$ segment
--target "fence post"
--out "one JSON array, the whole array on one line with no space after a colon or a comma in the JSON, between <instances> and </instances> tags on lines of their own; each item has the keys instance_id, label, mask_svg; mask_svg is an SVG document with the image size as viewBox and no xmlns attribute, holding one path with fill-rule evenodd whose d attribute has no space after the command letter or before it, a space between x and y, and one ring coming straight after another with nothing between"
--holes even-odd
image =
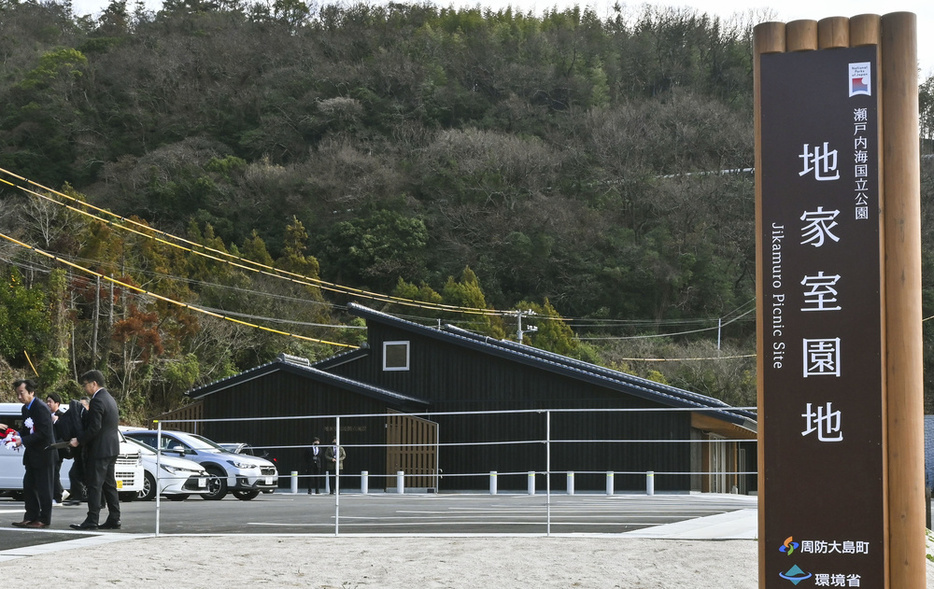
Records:
<instances>
[{"instance_id":1,"label":"fence post","mask_svg":"<svg viewBox=\"0 0 934 589\"><path fill-rule=\"evenodd\" d=\"M497 478L497 471L490 471L490 495L496 495L498 491Z\"/></svg>"},{"instance_id":2,"label":"fence post","mask_svg":"<svg viewBox=\"0 0 934 589\"><path fill-rule=\"evenodd\" d=\"M290 484L290 489L292 494L298 494L298 471L291 471Z\"/></svg>"},{"instance_id":3,"label":"fence post","mask_svg":"<svg viewBox=\"0 0 934 589\"><path fill-rule=\"evenodd\" d=\"M340 484L339 480L341 463L339 453L339 451L336 456L337 460L334 470L334 488L329 490L335 492L335 519L334 532L335 536L339 536L340 522ZM340 433L341 429L340 424L341 420L340 416L336 416L335 421L335 445L340 449L341 439Z\"/></svg>"},{"instance_id":4,"label":"fence post","mask_svg":"<svg viewBox=\"0 0 934 589\"><path fill-rule=\"evenodd\" d=\"M607 471L606 476L606 492L607 496L613 496L615 491L614 472L612 471Z\"/></svg>"},{"instance_id":5,"label":"fence post","mask_svg":"<svg viewBox=\"0 0 934 589\"><path fill-rule=\"evenodd\" d=\"M654 486L655 484L654 479L654 475L655 475L654 471L646 471L646 494L652 496L650 495L654 495Z\"/></svg>"},{"instance_id":6,"label":"fence post","mask_svg":"<svg viewBox=\"0 0 934 589\"><path fill-rule=\"evenodd\" d=\"M368 471L364 470L365 471L361 471L361 494L368 494Z\"/></svg>"},{"instance_id":7,"label":"fence post","mask_svg":"<svg viewBox=\"0 0 934 589\"><path fill-rule=\"evenodd\" d=\"M546 468L545 472L546 478L546 535L551 536L551 481L552 475L551 466L551 410L545 412L546 441L545 439L546 451Z\"/></svg>"},{"instance_id":8,"label":"fence post","mask_svg":"<svg viewBox=\"0 0 934 589\"><path fill-rule=\"evenodd\" d=\"M528 471L528 495L535 495L536 491L536 485L535 478L536 474L535 471Z\"/></svg>"},{"instance_id":9,"label":"fence post","mask_svg":"<svg viewBox=\"0 0 934 589\"><path fill-rule=\"evenodd\" d=\"M574 475L574 471L569 471L567 474L567 495L575 495Z\"/></svg>"},{"instance_id":10,"label":"fence post","mask_svg":"<svg viewBox=\"0 0 934 589\"><path fill-rule=\"evenodd\" d=\"M404 494L405 484L405 478L404 471L399 470L396 474L396 485L398 494Z\"/></svg>"}]
</instances>

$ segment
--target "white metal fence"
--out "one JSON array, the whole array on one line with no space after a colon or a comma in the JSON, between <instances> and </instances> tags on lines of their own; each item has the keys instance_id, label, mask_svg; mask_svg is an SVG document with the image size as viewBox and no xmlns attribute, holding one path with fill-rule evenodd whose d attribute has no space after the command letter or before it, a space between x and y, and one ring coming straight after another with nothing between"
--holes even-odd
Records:
<instances>
[{"instance_id":1,"label":"white metal fence","mask_svg":"<svg viewBox=\"0 0 934 589\"><path fill-rule=\"evenodd\" d=\"M350 453L368 449L405 452L430 446L435 456L435 471L428 474L436 484L412 488L409 480L425 480L426 472L413 473L402 470L387 473L365 467L354 472L344 471L335 478L334 533L339 535L341 520L341 487L355 494L386 493L438 493L442 476L447 489L458 489L458 480L470 480L474 485L480 476L488 481L488 486L472 491L491 494L523 494L542 497L546 534L550 534L552 525L552 496L582 494L612 496L636 492L653 495L667 477L689 477L692 490L700 479L747 480L757 474L754 470L729 467L745 461L745 456L735 458L729 463L717 462L711 457L725 454L716 449L728 446L736 450L738 444L754 444L756 440L696 435L679 439L626 438L624 431L612 438L564 437L553 435L552 424L555 416L568 413L622 413L695 412L699 409L567 409L463 412L404 414L410 417L431 420L452 416L481 419L494 415L502 417L539 416L541 436L512 432L501 439L476 439L472 436L451 439L437 434L433 440L392 443L346 443L348 436L342 435L344 423L371 420L384 424L388 414L318 415L199 420L168 420L156 422L157 430L194 429L201 431L209 423L238 422L245 433L267 421L299 420L328 425L338 443ZM649 455L654 445L689 445L692 467L688 470L641 469L631 470L615 468L595 469L552 468L552 452L555 446L573 444L580 446L632 444L643 445ZM476 448L485 451L503 451L523 446L544 448L544 459L538 464L529 463L526 470L465 472L444 471L436 465L442 464L445 451L452 448ZM292 468L280 473L279 493L299 493L309 486L308 475ZM275 453L286 451L301 452L311 443L294 445L253 445L254 449ZM737 493L746 491L745 485L727 485L725 489L710 482L708 490ZM159 534L160 497L156 497L156 534ZM707 458L698 460L696 448L707 447ZM588 488L580 489L575 481L588 476ZM755 408L731 408L731 411L755 412ZM327 477L324 488L329 491L331 477ZM594 480L602 481L599 489L595 488ZM563 485L554 485L555 480L561 480ZM703 409L708 415L717 411Z\"/></svg>"}]
</instances>

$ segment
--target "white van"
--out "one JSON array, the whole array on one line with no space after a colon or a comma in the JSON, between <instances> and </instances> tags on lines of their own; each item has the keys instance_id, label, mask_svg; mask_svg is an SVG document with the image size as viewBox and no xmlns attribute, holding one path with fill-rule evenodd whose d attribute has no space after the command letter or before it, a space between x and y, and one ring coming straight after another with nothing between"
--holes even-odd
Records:
<instances>
[{"instance_id":1,"label":"white van","mask_svg":"<svg viewBox=\"0 0 934 589\"><path fill-rule=\"evenodd\" d=\"M140 453L135 446L131 445L120 432L120 452L115 467L116 481L121 500L128 501L134 499L143 488L145 479ZM25 472L21 447L15 449L0 443L0 495L10 495L16 498L22 496L22 483ZM22 403L0 403L0 421L18 431L22 430ZM68 474L73 461L65 460L61 466L60 479L64 488L68 489L70 485ZM62 404L62 409L67 411L67 405Z\"/></svg>"}]
</instances>

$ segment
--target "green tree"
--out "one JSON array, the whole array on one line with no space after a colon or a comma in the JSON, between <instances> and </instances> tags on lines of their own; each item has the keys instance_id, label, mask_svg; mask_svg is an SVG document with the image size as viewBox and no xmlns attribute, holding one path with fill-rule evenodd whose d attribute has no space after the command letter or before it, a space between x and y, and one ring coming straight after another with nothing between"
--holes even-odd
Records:
<instances>
[{"instance_id":1,"label":"green tree","mask_svg":"<svg viewBox=\"0 0 934 589\"><path fill-rule=\"evenodd\" d=\"M312 279L318 279L319 265L315 258L306 254L308 247L308 234L303 225L294 215L292 221L286 228L283 246L283 254L276 262L276 267Z\"/></svg>"},{"instance_id":2,"label":"green tree","mask_svg":"<svg viewBox=\"0 0 934 589\"><path fill-rule=\"evenodd\" d=\"M268 251L265 243L256 230L253 230L250 236L245 239L241 251L242 256L246 259L251 260L265 266L273 267L274 262Z\"/></svg>"},{"instance_id":3,"label":"green tree","mask_svg":"<svg viewBox=\"0 0 934 589\"><path fill-rule=\"evenodd\" d=\"M468 308L475 311L458 315L459 322L464 323L466 328L481 333L500 339L504 338L505 334L501 318L484 312L488 307L478 276L469 267L465 267L459 280L449 277L441 292L444 304Z\"/></svg>"},{"instance_id":4,"label":"green tree","mask_svg":"<svg viewBox=\"0 0 934 589\"><path fill-rule=\"evenodd\" d=\"M80 110L79 82L89 64L86 56L74 48L56 48L39 55L34 68L28 70L0 96L5 105L0 117L0 126L10 132L0 134L0 163L7 168L14 168L20 173L57 185L82 178L71 165L75 157L74 141L83 122Z\"/></svg>"},{"instance_id":5,"label":"green tree","mask_svg":"<svg viewBox=\"0 0 934 589\"><path fill-rule=\"evenodd\" d=\"M69 347L72 323L69 311L69 297L67 273L62 269L58 268L51 271L46 282L47 287L49 328L48 339L45 346L46 352L40 363L40 373L43 387L47 390L54 391L62 390L67 386L65 382L69 375Z\"/></svg>"},{"instance_id":6,"label":"green tree","mask_svg":"<svg viewBox=\"0 0 934 589\"><path fill-rule=\"evenodd\" d=\"M919 104L920 126L920 135L922 142L922 153L927 154L934 152L934 76L931 76L919 85Z\"/></svg>"},{"instance_id":7,"label":"green tree","mask_svg":"<svg viewBox=\"0 0 934 589\"><path fill-rule=\"evenodd\" d=\"M45 288L43 284L37 284L31 287L26 285L23 276L17 268L7 265L0 281L0 354L22 366L28 365L26 355L34 359L44 357L47 350L47 343L46 339L52 328Z\"/></svg>"},{"instance_id":8,"label":"green tree","mask_svg":"<svg viewBox=\"0 0 934 589\"><path fill-rule=\"evenodd\" d=\"M551 304L547 298L542 304L523 301L516 305L517 310L528 310L535 314L527 317L527 321L537 328L535 332L526 335L530 344L541 349L568 356L577 357L578 347L578 342L573 331L568 324Z\"/></svg>"},{"instance_id":9,"label":"green tree","mask_svg":"<svg viewBox=\"0 0 934 589\"><path fill-rule=\"evenodd\" d=\"M423 273L422 261L428 242L428 231L424 221L390 210L380 209L354 220L340 222L335 225L325 241L319 245L327 267L333 272L338 282L350 282L366 285L388 292L401 276L417 277Z\"/></svg>"}]
</instances>

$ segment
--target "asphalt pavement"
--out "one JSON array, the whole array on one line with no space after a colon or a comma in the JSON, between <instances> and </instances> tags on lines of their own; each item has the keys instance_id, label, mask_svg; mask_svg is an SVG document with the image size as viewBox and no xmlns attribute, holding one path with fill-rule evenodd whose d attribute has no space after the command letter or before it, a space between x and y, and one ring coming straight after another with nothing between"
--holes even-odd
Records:
<instances>
[{"instance_id":1,"label":"asphalt pavement","mask_svg":"<svg viewBox=\"0 0 934 589\"><path fill-rule=\"evenodd\" d=\"M87 507L54 507L52 527L41 530L23 530L9 524L22 518L22 503L0 498L0 561L53 551L156 535L215 535L234 534L355 536L402 535L444 536L509 535L564 535L609 534L643 538L710 539L755 539L757 535L756 497L718 494L619 494L608 496L600 494L552 495L457 493L399 495L390 493L325 495L279 492L243 502L230 497L218 502L193 498L180 502L169 501L121 503L123 527L118 531L79 532L69 529L69 524L82 522Z\"/></svg>"}]
</instances>

